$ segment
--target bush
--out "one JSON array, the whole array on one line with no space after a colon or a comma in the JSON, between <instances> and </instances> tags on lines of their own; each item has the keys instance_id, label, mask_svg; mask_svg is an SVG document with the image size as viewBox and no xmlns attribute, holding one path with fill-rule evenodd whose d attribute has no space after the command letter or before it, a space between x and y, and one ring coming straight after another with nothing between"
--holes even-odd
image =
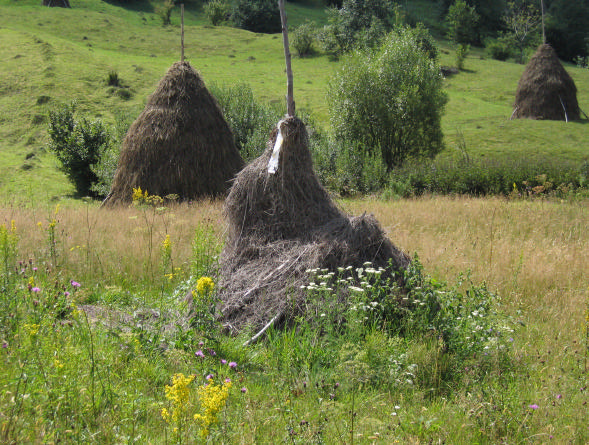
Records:
<instances>
[{"instance_id":1,"label":"bush","mask_svg":"<svg viewBox=\"0 0 589 445\"><path fill-rule=\"evenodd\" d=\"M258 102L255 98L250 86L245 83L241 83L230 87L220 87L214 84L210 88L211 93L216 97L226 120L230 126L234 135L236 144L246 162L258 157L265 149L270 132L282 117L283 113L275 107Z\"/></svg>"},{"instance_id":2,"label":"bush","mask_svg":"<svg viewBox=\"0 0 589 445\"><path fill-rule=\"evenodd\" d=\"M209 22L214 26L216 26L226 21L230 13L230 5L226 2L222 0L212 0L207 3L203 7L205 16Z\"/></svg>"},{"instance_id":3,"label":"bush","mask_svg":"<svg viewBox=\"0 0 589 445\"><path fill-rule=\"evenodd\" d=\"M74 185L78 194L82 196L96 196L91 187L98 179L92 168L99 160L102 152L107 149L110 143L110 135L100 120L89 121L84 118L80 121L74 120L75 104L70 104L49 112L49 126L48 131L50 138L49 148L55 153L62 166L63 170Z\"/></svg>"},{"instance_id":4,"label":"bush","mask_svg":"<svg viewBox=\"0 0 589 445\"><path fill-rule=\"evenodd\" d=\"M466 44L461 44L457 47L455 56L456 60L456 66L458 70L463 70L465 60L470 50L470 45Z\"/></svg>"},{"instance_id":5,"label":"bush","mask_svg":"<svg viewBox=\"0 0 589 445\"><path fill-rule=\"evenodd\" d=\"M503 61L507 60L511 55L511 51L508 45L504 41L498 40L494 40L488 43L487 43L486 47L487 51L492 59L496 60Z\"/></svg>"},{"instance_id":6,"label":"bush","mask_svg":"<svg viewBox=\"0 0 589 445\"><path fill-rule=\"evenodd\" d=\"M308 21L307 21L295 29L291 36L291 44L295 49L300 57L308 56L313 53L313 45L315 38L316 30L314 24Z\"/></svg>"},{"instance_id":7,"label":"bush","mask_svg":"<svg viewBox=\"0 0 589 445\"><path fill-rule=\"evenodd\" d=\"M276 33L281 32L282 27L280 18L280 14L277 2L270 0L238 0L237 4L233 13L232 19L237 27L250 31L260 33Z\"/></svg>"},{"instance_id":8,"label":"bush","mask_svg":"<svg viewBox=\"0 0 589 445\"><path fill-rule=\"evenodd\" d=\"M355 145L370 154L379 153L383 162L389 170L411 157L432 157L443 149L441 117L447 98L442 88L442 80L439 67L419 45L424 31L407 28L401 28L388 35L384 44L379 50L357 54L348 58L330 83L328 96L330 120L336 139Z\"/></svg>"},{"instance_id":9,"label":"bush","mask_svg":"<svg viewBox=\"0 0 589 445\"><path fill-rule=\"evenodd\" d=\"M174 7L174 0L165 0L162 6L156 7L156 13L162 20L162 26L166 26L171 24L171 13Z\"/></svg>"},{"instance_id":10,"label":"bush","mask_svg":"<svg viewBox=\"0 0 589 445\"><path fill-rule=\"evenodd\" d=\"M463 0L456 0L454 4L449 9L446 19L448 26L448 35L455 43L462 44L467 44L476 43L477 37L477 32L476 28L479 18L474 6L470 6Z\"/></svg>"}]
</instances>

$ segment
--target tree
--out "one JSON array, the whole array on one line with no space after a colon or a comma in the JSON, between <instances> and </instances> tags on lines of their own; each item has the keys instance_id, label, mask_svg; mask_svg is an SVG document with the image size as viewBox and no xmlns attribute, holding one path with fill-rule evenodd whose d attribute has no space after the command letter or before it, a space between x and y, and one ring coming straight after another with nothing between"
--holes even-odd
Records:
<instances>
[{"instance_id":1,"label":"tree","mask_svg":"<svg viewBox=\"0 0 589 445\"><path fill-rule=\"evenodd\" d=\"M448 25L448 37L458 44L467 44L476 43L478 34L476 27L480 16L478 14L473 6L469 6L465 0L456 0L454 4L449 8L446 18L446 21Z\"/></svg>"},{"instance_id":2,"label":"tree","mask_svg":"<svg viewBox=\"0 0 589 445\"><path fill-rule=\"evenodd\" d=\"M49 112L49 126L48 131L50 138L49 148L54 152L62 165L62 169L74 185L78 194L82 196L96 196L91 187L99 179L91 168L99 162L102 152L107 149L110 143L110 135L101 121L89 121L84 118L80 121L75 120L74 116L75 110L75 104L70 104Z\"/></svg>"},{"instance_id":3,"label":"tree","mask_svg":"<svg viewBox=\"0 0 589 445\"><path fill-rule=\"evenodd\" d=\"M579 0L575 1L565 0L552 0L547 4L545 9L548 13L546 24L546 32L547 42L553 46L560 58L565 60L572 61L579 56L586 57L589 55L589 0Z\"/></svg>"},{"instance_id":4,"label":"tree","mask_svg":"<svg viewBox=\"0 0 589 445\"><path fill-rule=\"evenodd\" d=\"M527 48L531 46L536 46L539 42L539 27L541 23L541 15L536 7L532 4L525 1L512 1L508 2L508 8L503 18L508 30L506 34L502 37L516 49L516 60L520 63L524 63L524 53Z\"/></svg>"},{"instance_id":5,"label":"tree","mask_svg":"<svg viewBox=\"0 0 589 445\"><path fill-rule=\"evenodd\" d=\"M502 14L506 7L506 0L466 0L466 4L474 8L479 16L478 25L476 29L477 41L471 43L481 44L486 37L492 37L496 36L498 31L502 29L504 25L501 19ZM446 15L455 0L438 0L440 11L442 17Z\"/></svg>"},{"instance_id":6,"label":"tree","mask_svg":"<svg viewBox=\"0 0 589 445\"><path fill-rule=\"evenodd\" d=\"M442 80L438 63L429 56L422 41L424 29L399 28L389 34L380 48L375 51L358 52L345 60L341 69L330 82L328 95L330 121L336 138L348 147L355 147L369 154L379 154L388 170L400 165L409 157L432 157L443 149L441 122L441 117L447 98L442 88Z\"/></svg>"},{"instance_id":7,"label":"tree","mask_svg":"<svg viewBox=\"0 0 589 445\"><path fill-rule=\"evenodd\" d=\"M281 27L280 14L277 1L271 0L238 0L237 4L232 17L233 21L239 28L258 33L277 33L281 31Z\"/></svg>"}]
</instances>

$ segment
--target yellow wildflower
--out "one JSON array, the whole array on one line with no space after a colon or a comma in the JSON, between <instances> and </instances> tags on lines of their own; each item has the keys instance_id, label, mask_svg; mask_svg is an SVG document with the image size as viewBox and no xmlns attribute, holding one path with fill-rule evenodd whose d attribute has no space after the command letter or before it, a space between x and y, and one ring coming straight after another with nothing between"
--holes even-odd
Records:
<instances>
[{"instance_id":1,"label":"yellow wildflower","mask_svg":"<svg viewBox=\"0 0 589 445\"><path fill-rule=\"evenodd\" d=\"M12 221L11 219L11 232L14 234L16 231L16 226L14 218Z\"/></svg>"},{"instance_id":2,"label":"yellow wildflower","mask_svg":"<svg viewBox=\"0 0 589 445\"><path fill-rule=\"evenodd\" d=\"M39 330L40 326L39 324L24 324L24 328L28 330L29 331L29 335L33 336L33 337L37 335Z\"/></svg>"},{"instance_id":3,"label":"yellow wildflower","mask_svg":"<svg viewBox=\"0 0 589 445\"><path fill-rule=\"evenodd\" d=\"M197 391L201 407L201 413L194 415L194 420L200 423L201 427L200 433L203 438L207 438L210 433L210 427L218 422L218 413L225 407L226 403L232 383L228 380L221 385L215 385L213 380L209 379L207 385L200 386Z\"/></svg>"},{"instance_id":4,"label":"yellow wildflower","mask_svg":"<svg viewBox=\"0 0 589 445\"><path fill-rule=\"evenodd\" d=\"M188 407L190 392L189 384L193 381L194 376L185 377L182 373L176 373L172 379L172 385L165 385L165 397L172 402L172 410L171 414L166 410L168 414L167 419L164 415L164 411L162 409L162 416L168 423L173 422L177 422L181 420Z\"/></svg>"},{"instance_id":5,"label":"yellow wildflower","mask_svg":"<svg viewBox=\"0 0 589 445\"><path fill-rule=\"evenodd\" d=\"M162 247L164 251L169 251L171 248L172 244L170 240L170 236L168 233L162 243Z\"/></svg>"},{"instance_id":6,"label":"yellow wildflower","mask_svg":"<svg viewBox=\"0 0 589 445\"><path fill-rule=\"evenodd\" d=\"M214 285L215 285L214 281L209 277L204 276L198 279L196 287L197 292L202 295L206 294L210 292L214 289Z\"/></svg>"}]
</instances>

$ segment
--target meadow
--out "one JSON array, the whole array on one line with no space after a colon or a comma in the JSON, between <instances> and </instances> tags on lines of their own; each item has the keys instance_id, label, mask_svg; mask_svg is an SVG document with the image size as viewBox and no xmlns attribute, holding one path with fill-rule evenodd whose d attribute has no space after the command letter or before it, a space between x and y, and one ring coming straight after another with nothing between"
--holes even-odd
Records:
<instances>
[{"instance_id":1,"label":"meadow","mask_svg":"<svg viewBox=\"0 0 589 445\"><path fill-rule=\"evenodd\" d=\"M335 327L333 313L319 303L332 295L319 272L309 293L309 315L289 330L270 330L263 340L245 347L253 332L230 336L213 319L217 262L226 232L221 201L160 206L138 205L116 210L100 209L97 202L78 198L47 148L47 112L55 106L75 99L82 114L111 123L136 117L161 76L179 56L179 18L175 10L170 27L162 27L152 2L131 2L126 5L90 0L72 1L72 10L41 7L33 0L0 0L0 323L0 443L38 443L244 443L588 443L589 428L587 424L589 332L589 208L587 198L517 196L487 197L435 196L387 200L375 196L337 201L350 214L373 213L396 245L415 258L406 292L415 310L396 328L383 323L384 296L397 291L368 271L365 285L344 311L350 324ZM473 49L461 73L445 79L449 100L443 121L447 150L439 156L448 159L463 157L465 148L472 158L588 161L586 123L510 121L511 105L523 65L490 60L481 49ZM285 95L281 38L205 24L198 2L186 4L186 55L208 83L231 84L246 81L260 100L281 104ZM326 85L339 62L319 54L294 61L296 102L327 131ZM289 18L294 27L308 17L323 24L324 11L314 3L289 5ZM581 109L589 110L589 70L566 65L577 84ZM453 65L453 48L441 39L441 64ZM122 79L122 89L108 87L105 80L113 70ZM197 298L197 317L189 315L185 295ZM427 2L410 2L418 13L427 13Z\"/></svg>"}]
</instances>

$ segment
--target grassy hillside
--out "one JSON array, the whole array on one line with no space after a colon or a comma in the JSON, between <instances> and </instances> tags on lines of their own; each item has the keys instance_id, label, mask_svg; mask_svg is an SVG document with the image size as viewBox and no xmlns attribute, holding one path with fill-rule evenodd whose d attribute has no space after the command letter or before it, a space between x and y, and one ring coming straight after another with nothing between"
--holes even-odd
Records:
<instances>
[{"instance_id":1,"label":"grassy hillside","mask_svg":"<svg viewBox=\"0 0 589 445\"><path fill-rule=\"evenodd\" d=\"M71 9L41 7L38 1L0 0L0 7L0 114L0 189L5 196L25 192L49 199L73 192L72 188L57 169L53 157L45 153L48 110L60 104L75 100L82 115L112 122L120 115L131 121L139 114L147 97L170 65L179 58L179 13L176 9L172 16L172 26L163 27L155 11L157 4L148 2L110 3L93 0L74 1ZM580 162L589 158L585 123L510 121L511 108L518 80L525 66L512 63L492 61L475 49L466 60L466 70L445 80L450 99L443 120L443 127L448 148L441 156L454 156L460 154L454 148L458 139L464 142L471 157L509 157L514 154L536 157L558 157ZM282 103L285 92L284 65L281 40L278 35L261 35L227 27L212 27L205 24L198 3L188 3L186 10L186 57L203 74L205 81L223 84L248 83L260 100ZM326 85L339 64L324 55L304 59L294 58L295 98L299 109L304 108L322 125L327 128ZM295 26L307 17L320 22L325 20L324 10L312 3L288 5L290 25ZM577 84L581 109L589 110L589 70L566 66ZM106 86L106 79L110 71L117 72L125 88L123 92ZM454 65L453 49L442 40L442 65ZM424 14L424 2L411 2L414 14Z\"/></svg>"}]
</instances>

